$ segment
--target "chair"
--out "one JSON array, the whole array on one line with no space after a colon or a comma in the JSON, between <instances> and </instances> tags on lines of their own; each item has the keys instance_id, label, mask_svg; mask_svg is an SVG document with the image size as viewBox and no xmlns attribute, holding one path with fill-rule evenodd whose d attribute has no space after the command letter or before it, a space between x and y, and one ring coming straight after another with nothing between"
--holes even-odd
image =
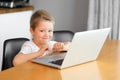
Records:
<instances>
[{"instance_id":1,"label":"chair","mask_svg":"<svg viewBox=\"0 0 120 80\"><path fill-rule=\"evenodd\" d=\"M4 41L3 46L3 57L2 66L2 70L9 69L7 68L13 67L13 63L12 65L13 59L18 52L19 52L21 47L24 42L30 40L26 38L15 38L13 39L8 39Z\"/></svg>"},{"instance_id":2,"label":"chair","mask_svg":"<svg viewBox=\"0 0 120 80\"><path fill-rule=\"evenodd\" d=\"M53 36L53 40L60 42L67 42L65 41L69 42L67 41L72 41L72 39L74 35L75 34L71 31L65 30L61 30L59 31L54 31L53 34L54 32Z\"/></svg>"}]
</instances>

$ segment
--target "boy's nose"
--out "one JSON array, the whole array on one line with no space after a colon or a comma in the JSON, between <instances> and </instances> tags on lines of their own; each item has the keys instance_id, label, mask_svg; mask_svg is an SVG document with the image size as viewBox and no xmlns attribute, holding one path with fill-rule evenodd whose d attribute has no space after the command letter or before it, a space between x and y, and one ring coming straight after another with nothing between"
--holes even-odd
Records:
<instances>
[{"instance_id":1,"label":"boy's nose","mask_svg":"<svg viewBox=\"0 0 120 80\"><path fill-rule=\"evenodd\" d=\"M49 36L49 33L47 32L46 31L45 36Z\"/></svg>"}]
</instances>

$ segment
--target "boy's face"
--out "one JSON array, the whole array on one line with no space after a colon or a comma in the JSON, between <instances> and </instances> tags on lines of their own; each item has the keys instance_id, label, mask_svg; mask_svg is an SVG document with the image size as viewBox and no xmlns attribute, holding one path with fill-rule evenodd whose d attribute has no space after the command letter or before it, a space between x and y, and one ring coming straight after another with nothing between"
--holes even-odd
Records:
<instances>
[{"instance_id":1,"label":"boy's face","mask_svg":"<svg viewBox=\"0 0 120 80\"><path fill-rule=\"evenodd\" d=\"M54 26L53 28L53 23L49 21L41 20L43 21L39 21L34 31L31 27L30 31L33 36L33 41L34 41L39 44L45 44L49 41L52 40L53 36L53 32Z\"/></svg>"}]
</instances>

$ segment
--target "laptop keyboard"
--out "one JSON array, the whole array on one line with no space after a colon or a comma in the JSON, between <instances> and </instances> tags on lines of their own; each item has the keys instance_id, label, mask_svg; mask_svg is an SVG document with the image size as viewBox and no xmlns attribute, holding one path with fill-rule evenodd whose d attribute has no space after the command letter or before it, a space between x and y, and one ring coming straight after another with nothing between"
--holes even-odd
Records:
<instances>
[{"instance_id":1,"label":"laptop keyboard","mask_svg":"<svg viewBox=\"0 0 120 80\"><path fill-rule=\"evenodd\" d=\"M58 60L52 61L49 63L58 64L56 65L61 65L64 59L60 59Z\"/></svg>"}]
</instances>

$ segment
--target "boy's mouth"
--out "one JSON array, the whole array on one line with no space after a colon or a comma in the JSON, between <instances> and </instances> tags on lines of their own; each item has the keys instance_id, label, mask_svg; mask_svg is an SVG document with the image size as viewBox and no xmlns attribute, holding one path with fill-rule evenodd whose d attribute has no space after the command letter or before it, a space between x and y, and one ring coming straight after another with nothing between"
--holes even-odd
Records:
<instances>
[{"instance_id":1,"label":"boy's mouth","mask_svg":"<svg viewBox=\"0 0 120 80\"><path fill-rule=\"evenodd\" d=\"M45 39L50 39L48 38L42 38Z\"/></svg>"}]
</instances>

